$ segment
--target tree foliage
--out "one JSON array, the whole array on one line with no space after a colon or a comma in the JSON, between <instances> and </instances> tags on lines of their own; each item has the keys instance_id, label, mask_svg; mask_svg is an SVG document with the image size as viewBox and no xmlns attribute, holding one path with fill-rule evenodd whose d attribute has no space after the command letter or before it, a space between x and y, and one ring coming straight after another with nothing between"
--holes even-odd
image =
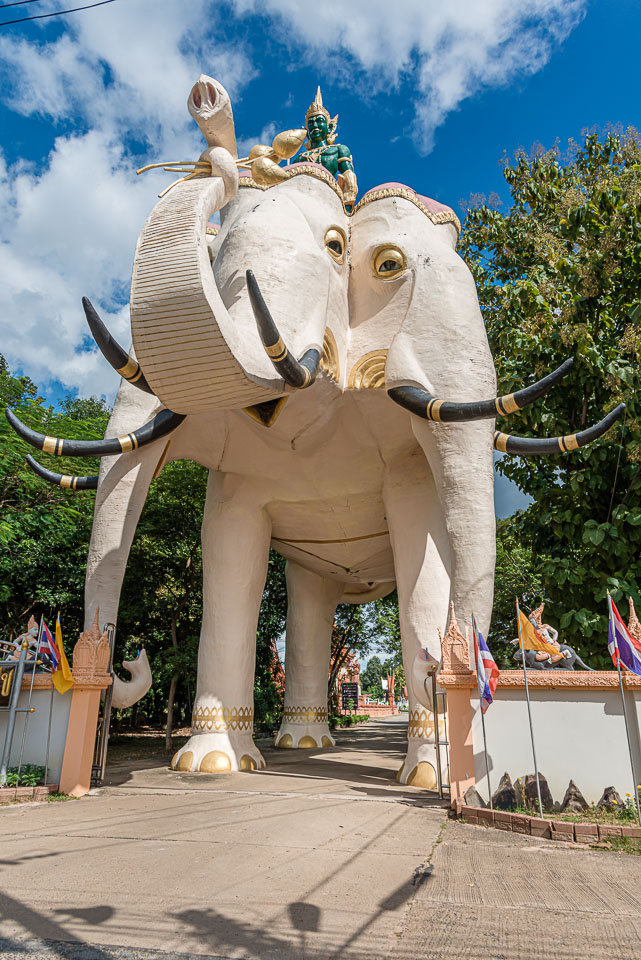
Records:
<instances>
[{"instance_id":1,"label":"tree foliage","mask_svg":"<svg viewBox=\"0 0 641 960\"><path fill-rule=\"evenodd\" d=\"M593 665L605 664L606 590L617 600L629 594L638 602L641 576L641 375L639 370L641 303L641 147L638 133L634 130L587 136L581 145L572 144L565 158L556 149L505 163L504 174L513 202L507 214L484 203L468 211L460 250L474 275L498 374L500 394L510 392L550 371L572 355L575 365L561 386L542 400L511 416L505 432L537 436L554 436L577 432L597 421L623 400L627 405L624 431L619 424L596 442L569 455L537 458L503 457L498 468L535 500L529 508L514 515L507 525L512 541L532 556L539 581L527 587L546 601L546 615L560 627L562 638L593 657Z\"/></svg>"},{"instance_id":2,"label":"tree foliage","mask_svg":"<svg viewBox=\"0 0 641 960\"><path fill-rule=\"evenodd\" d=\"M42 482L25 462L25 454L29 449L10 427L5 418L0 417L0 607L0 636L5 640L22 632L31 613L53 617L58 609L66 611L67 621L76 624L82 620L82 601L86 555L95 496L91 491L81 494ZM0 405L2 409L9 406L30 426L49 435L83 439L96 439L104 434L109 412L100 399L79 400L67 398L61 411L47 405L30 379L11 375L4 358L0 356ZM78 458L55 458L39 452L36 457L47 467L59 473L80 474L97 472L98 461Z\"/></svg>"}]
</instances>

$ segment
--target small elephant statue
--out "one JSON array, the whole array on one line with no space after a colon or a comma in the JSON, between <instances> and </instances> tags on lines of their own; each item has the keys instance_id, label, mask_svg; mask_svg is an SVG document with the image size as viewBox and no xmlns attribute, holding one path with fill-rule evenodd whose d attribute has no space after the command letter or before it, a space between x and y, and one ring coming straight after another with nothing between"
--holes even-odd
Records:
<instances>
[{"instance_id":1,"label":"small elephant statue","mask_svg":"<svg viewBox=\"0 0 641 960\"><path fill-rule=\"evenodd\" d=\"M522 651L518 648L513 655L513 659L522 665L525 656L525 663L529 669L541 670L562 670L566 671L575 669L575 664L578 664L583 670L594 670L586 664L571 646L562 643L558 645L564 658L553 665L550 658L541 661L536 659L536 651L528 650ZM519 643L518 638L511 642L518 646Z\"/></svg>"}]
</instances>

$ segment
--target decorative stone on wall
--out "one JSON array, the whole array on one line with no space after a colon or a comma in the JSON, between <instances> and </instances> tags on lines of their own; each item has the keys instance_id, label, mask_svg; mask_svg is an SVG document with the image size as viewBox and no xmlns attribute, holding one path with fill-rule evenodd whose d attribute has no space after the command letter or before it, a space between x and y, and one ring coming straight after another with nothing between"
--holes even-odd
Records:
<instances>
[{"instance_id":1,"label":"decorative stone on wall","mask_svg":"<svg viewBox=\"0 0 641 960\"><path fill-rule=\"evenodd\" d=\"M109 672L110 648L107 632L101 633L99 626L99 609L97 609L92 626L81 634L73 650L73 662L72 673L76 683L90 685L105 686L104 679Z\"/></svg>"}]
</instances>

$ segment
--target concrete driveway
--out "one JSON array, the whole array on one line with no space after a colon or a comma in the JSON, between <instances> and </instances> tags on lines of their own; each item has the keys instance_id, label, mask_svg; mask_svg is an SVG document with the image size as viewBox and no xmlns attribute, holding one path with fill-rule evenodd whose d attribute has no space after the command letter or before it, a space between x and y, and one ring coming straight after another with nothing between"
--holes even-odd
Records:
<instances>
[{"instance_id":1,"label":"concrete driveway","mask_svg":"<svg viewBox=\"0 0 641 960\"><path fill-rule=\"evenodd\" d=\"M189 955L260 960L467 958L625 960L641 957L641 860L606 852L561 848L556 844L448 822L442 804L422 791L398 785L393 778L402 758L406 722L396 717L340 733L337 747L329 751L264 751L269 770L223 777L171 773L159 761L112 765L106 786L80 801L0 810L0 954L4 957L65 957L74 960L151 958Z\"/></svg>"}]
</instances>

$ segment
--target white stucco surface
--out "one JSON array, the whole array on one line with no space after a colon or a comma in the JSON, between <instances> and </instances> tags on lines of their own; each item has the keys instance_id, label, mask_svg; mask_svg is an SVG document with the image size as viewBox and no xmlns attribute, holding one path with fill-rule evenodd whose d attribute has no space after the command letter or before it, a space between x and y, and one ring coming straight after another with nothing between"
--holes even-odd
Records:
<instances>
[{"instance_id":1,"label":"white stucco surface","mask_svg":"<svg viewBox=\"0 0 641 960\"><path fill-rule=\"evenodd\" d=\"M546 777L554 800L562 802L569 780L573 779L589 804L598 802L606 786L614 786L623 798L633 790L632 778L620 692L614 687L610 689L530 689L534 735L539 772ZM495 791L502 775L507 771L513 782L519 777L534 771L525 689L498 688L494 702L485 715L491 787ZM639 736L641 717L641 691L626 691L626 702L630 724L637 783L641 782L641 748ZM486 800L488 793L479 702L477 697L472 702L475 711L473 724L475 769L478 790Z\"/></svg>"}]
</instances>

